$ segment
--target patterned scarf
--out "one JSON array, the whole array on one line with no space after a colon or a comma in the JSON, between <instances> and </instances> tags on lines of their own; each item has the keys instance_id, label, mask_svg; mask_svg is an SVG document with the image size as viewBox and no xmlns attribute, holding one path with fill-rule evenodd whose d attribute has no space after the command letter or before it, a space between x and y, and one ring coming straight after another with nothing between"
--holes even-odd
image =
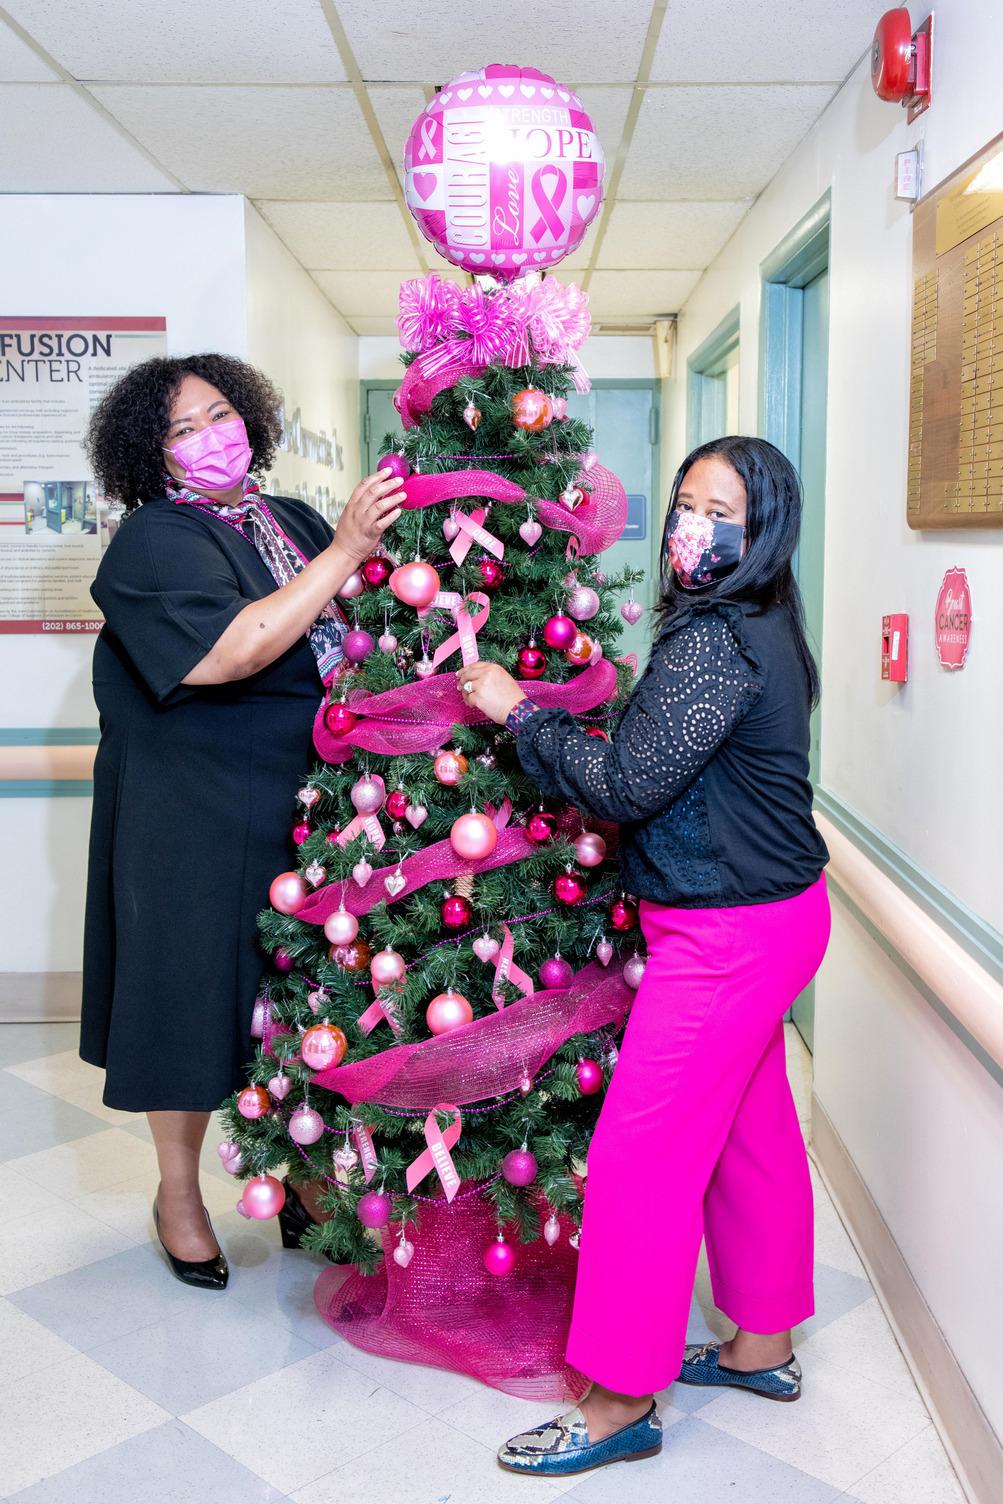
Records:
<instances>
[{"instance_id":1,"label":"patterned scarf","mask_svg":"<svg viewBox=\"0 0 1003 1504\"><path fill-rule=\"evenodd\" d=\"M211 501L204 496L181 487L170 477L167 482L166 493L176 504L186 504L219 518L253 544L278 586L290 583L309 561L290 537L283 531L255 482L248 477L244 480L242 501L234 506ZM315 657L322 682L329 686L343 660L342 643L346 629L346 619L333 598L306 634Z\"/></svg>"}]
</instances>

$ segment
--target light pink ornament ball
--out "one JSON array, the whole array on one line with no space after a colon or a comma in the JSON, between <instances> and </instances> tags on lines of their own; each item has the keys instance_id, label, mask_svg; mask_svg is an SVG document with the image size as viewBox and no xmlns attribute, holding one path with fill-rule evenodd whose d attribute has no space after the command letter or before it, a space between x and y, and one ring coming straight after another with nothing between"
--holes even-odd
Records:
<instances>
[{"instance_id":1,"label":"light pink ornament ball","mask_svg":"<svg viewBox=\"0 0 1003 1504\"><path fill-rule=\"evenodd\" d=\"M271 1175L262 1175L253 1178L245 1184L241 1199L244 1214L255 1220L266 1220L277 1215L284 1205L286 1197L285 1191L280 1181Z\"/></svg>"}]
</instances>

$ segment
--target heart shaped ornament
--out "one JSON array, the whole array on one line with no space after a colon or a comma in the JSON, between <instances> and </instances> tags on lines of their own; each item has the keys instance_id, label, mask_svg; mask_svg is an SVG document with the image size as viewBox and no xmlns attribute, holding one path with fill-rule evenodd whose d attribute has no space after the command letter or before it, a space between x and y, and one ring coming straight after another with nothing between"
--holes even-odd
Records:
<instances>
[{"instance_id":1,"label":"heart shaped ornament","mask_svg":"<svg viewBox=\"0 0 1003 1504\"><path fill-rule=\"evenodd\" d=\"M486 933L477 938L473 943L473 951L482 962L488 963L496 957L500 948L499 942Z\"/></svg>"},{"instance_id":2,"label":"heart shaped ornament","mask_svg":"<svg viewBox=\"0 0 1003 1504\"><path fill-rule=\"evenodd\" d=\"M236 1210L243 1218L250 1220L250 1214L245 1207L243 1200L241 1198L236 1204Z\"/></svg>"},{"instance_id":3,"label":"heart shaped ornament","mask_svg":"<svg viewBox=\"0 0 1003 1504\"><path fill-rule=\"evenodd\" d=\"M335 1166L349 1174L359 1162L359 1155L354 1149L346 1145L335 1151L332 1157Z\"/></svg>"},{"instance_id":4,"label":"heart shaped ornament","mask_svg":"<svg viewBox=\"0 0 1003 1504\"><path fill-rule=\"evenodd\" d=\"M378 645L381 651L385 653L390 653L396 650L398 643L398 639L392 633L386 632L378 638Z\"/></svg>"},{"instance_id":5,"label":"heart shaped ornament","mask_svg":"<svg viewBox=\"0 0 1003 1504\"><path fill-rule=\"evenodd\" d=\"M370 880L373 873L373 869L370 863L363 857L352 869L352 875L354 880L360 888L364 888Z\"/></svg>"},{"instance_id":6,"label":"heart shaped ornament","mask_svg":"<svg viewBox=\"0 0 1003 1504\"><path fill-rule=\"evenodd\" d=\"M633 625L637 623L644 614L644 607L638 602L634 600L629 600L621 606L620 611L621 616L628 624Z\"/></svg>"},{"instance_id":7,"label":"heart shaped ornament","mask_svg":"<svg viewBox=\"0 0 1003 1504\"><path fill-rule=\"evenodd\" d=\"M224 1169L231 1174L237 1174L243 1168L243 1159L239 1146L231 1141L223 1141L216 1147Z\"/></svg>"},{"instance_id":8,"label":"heart shaped ornament","mask_svg":"<svg viewBox=\"0 0 1003 1504\"><path fill-rule=\"evenodd\" d=\"M422 825L428 816L428 809L422 805L410 804L405 813L405 817L411 826L416 830Z\"/></svg>"},{"instance_id":9,"label":"heart shaped ornament","mask_svg":"<svg viewBox=\"0 0 1003 1504\"><path fill-rule=\"evenodd\" d=\"M537 543L542 535L542 526L538 521L531 519L522 523L519 528L519 535L526 544L531 547Z\"/></svg>"},{"instance_id":10,"label":"heart shaped ornament","mask_svg":"<svg viewBox=\"0 0 1003 1504\"><path fill-rule=\"evenodd\" d=\"M399 869L385 878L384 879L384 886L388 894L393 897L400 893L407 885L407 880Z\"/></svg>"},{"instance_id":11,"label":"heart shaped ornament","mask_svg":"<svg viewBox=\"0 0 1003 1504\"><path fill-rule=\"evenodd\" d=\"M459 524L453 515L449 515L444 521L442 525L442 533L447 542L452 542L457 536L460 530Z\"/></svg>"},{"instance_id":12,"label":"heart shaped ornament","mask_svg":"<svg viewBox=\"0 0 1003 1504\"><path fill-rule=\"evenodd\" d=\"M395 1262L402 1268L407 1268L414 1254L414 1246L411 1241L405 1238L398 1243L394 1250L393 1255Z\"/></svg>"},{"instance_id":13,"label":"heart shaped ornament","mask_svg":"<svg viewBox=\"0 0 1003 1504\"><path fill-rule=\"evenodd\" d=\"M317 887L326 880L327 873L325 868L317 862L312 862L305 870L304 875L306 879L313 887Z\"/></svg>"},{"instance_id":14,"label":"heart shaped ornament","mask_svg":"<svg viewBox=\"0 0 1003 1504\"><path fill-rule=\"evenodd\" d=\"M608 966L613 956L613 947L611 943L604 939L597 944L596 949L596 956L603 966Z\"/></svg>"},{"instance_id":15,"label":"heart shaped ornament","mask_svg":"<svg viewBox=\"0 0 1003 1504\"><path fill-rule=\"evenodd\" d=\"M283 1073L279 1073L271 1078L266 1085L271 1096L278 1101L282 1101L288 1094L293 1084L291 1079Z\"/></svg>"},{"instance_id":16,"label":"heart shaped ornament","mask_svg":"<svg viewBox=\"0 0 1003 1504\"><path fill-rule=\"evenodd\" d=\"M314 989L308 993L307 1001L312 1013L315 1015L328 1003L328 993L323 989Z\"/></svg>"}]
</instances>

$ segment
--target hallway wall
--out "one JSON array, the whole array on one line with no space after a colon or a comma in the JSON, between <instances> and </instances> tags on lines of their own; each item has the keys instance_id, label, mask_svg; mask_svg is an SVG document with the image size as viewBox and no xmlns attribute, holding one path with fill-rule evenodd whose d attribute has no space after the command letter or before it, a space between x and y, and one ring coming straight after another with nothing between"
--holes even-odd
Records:
<instances>
[{"instance_id":1,"label":"hallway wall","mask_svg":"<svg viewBox=\"0 0 1003 1504\"><path fill-rule=\"evenodd\" d=\"M905 520L911 296L911 216L892 196L894 154L923 140L927 191L1000 131L997 71L1003 20L957 0L937 5L934 105L910 127L902 109L875 99L866 56L810 135L768 188L693 292L680 315L678 372L670 398L669 446L677 462L684 452L686 358L738 303L741 310L741 431L758 432L760 264L828 190L831 194L831 280L821 788L867 821L925 875L998 930L1003 927L1003 886L999 881L1000 788L997 753L1003 737L999 644L1003 635L1003 533L912 533ZM840 912L828 961L817 986L816 1092L869 1188L983 1407L999 1433L1003 1433L1003 1375L985 1335L1003 1328L1003 1290L989 1272L1003 1261L1003 1218L995 1192L1003 1150L1003 1095L998 1084L853 917ZM966 669L953 675L938 667L933 640L933 605L945 569L965 565L973 592L973 643ZM902 688L879 679L879 619L886 610L910 612L910 683Z\"/></svg>"}]
</instances>

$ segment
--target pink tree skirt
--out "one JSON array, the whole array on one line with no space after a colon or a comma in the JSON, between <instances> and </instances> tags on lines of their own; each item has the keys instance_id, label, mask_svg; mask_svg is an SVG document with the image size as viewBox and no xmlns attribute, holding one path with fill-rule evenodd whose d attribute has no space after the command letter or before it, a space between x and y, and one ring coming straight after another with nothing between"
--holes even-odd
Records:
<instances>
[{"instance_id":1,"label":"pink tree skirt","mask_svg":"<svg viewBox=\"0 0 1003 1504\"><path fill-rule=\"evenodd\" d=\"M466 1374L507 1393L527 1399L577 1402L587 1390L588 1380L564 1361L578 1257L568 1241L575 1224L562 1217L560 1240L550 1248L542 1236L529 1245L517 1245L518 1258L513 1272L501 1278L486 1272L483 1251L498 1236L494 1206L480 1195L453 1202L423 1203L420 1228L408 1230L415 1252L406 1269L398 1266L391 1255L398 1239L388 1228L383 1231L385 1263L374 1275L362 1276L351 1266L334 1266L322 1272L315 1288L315 1305L325 1321L354 1346L382 1356Z\"/></svg>"}]
</instances>

